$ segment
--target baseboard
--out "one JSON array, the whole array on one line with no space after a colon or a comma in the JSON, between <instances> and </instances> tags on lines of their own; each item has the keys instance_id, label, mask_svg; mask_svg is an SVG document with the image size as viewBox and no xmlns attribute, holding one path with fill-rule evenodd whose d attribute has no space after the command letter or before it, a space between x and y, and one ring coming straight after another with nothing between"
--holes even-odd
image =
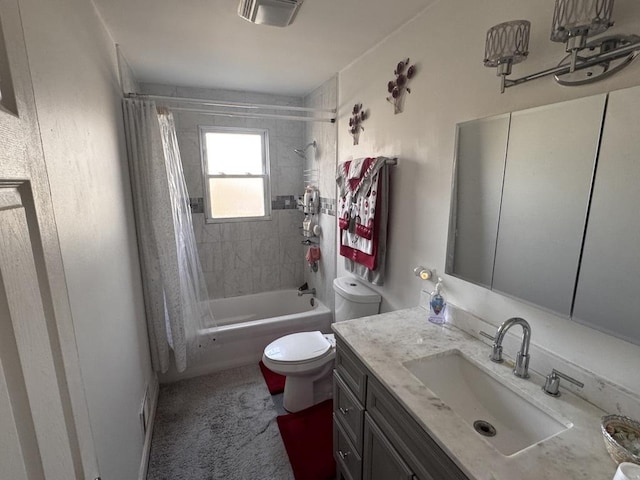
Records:
<instances>
[{"instance_id":1,"label":"baseboard","mask_svg":"<svg viewBox=\"0 0 640 480\"><path fill-rule=\"evenodd\" d=\"M159 384L157 376L154 374L151 380L148 388L149 404L150 405L149 412L149 416L146 429L138 480L146 480L148 469L149 460L152 436L157 405L159 392Z\"/></svg>"}]
</instances>

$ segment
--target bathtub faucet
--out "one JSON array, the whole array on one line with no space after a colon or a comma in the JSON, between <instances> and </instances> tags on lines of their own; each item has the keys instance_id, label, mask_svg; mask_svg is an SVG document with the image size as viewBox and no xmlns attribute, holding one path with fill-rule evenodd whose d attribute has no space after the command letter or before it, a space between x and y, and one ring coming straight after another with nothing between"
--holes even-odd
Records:
<instances>
[{"instance_id":1,"label":"bathtub faucet","mask_svg":"<svg viewBox=\"0 0 640 480\"><path fill-rule=\"evenodd\" d=\"M316 289L315 288L311 288L311 289L302 290L298 290L298 296L301 296L307 294L314 295L315 297L316 293Z\"/></svg>"}]
</instances>

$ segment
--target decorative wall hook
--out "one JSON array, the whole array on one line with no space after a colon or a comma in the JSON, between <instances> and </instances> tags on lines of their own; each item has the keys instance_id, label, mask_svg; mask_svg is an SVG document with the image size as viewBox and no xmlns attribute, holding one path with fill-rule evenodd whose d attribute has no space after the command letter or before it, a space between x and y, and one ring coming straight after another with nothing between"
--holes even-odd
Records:
<instances>
[{"instance_id":1,"label":"decorative wall hook","mask_svg":"<svg viewBox=\"0 0 640 480\"><path fill-rule=\"evenodd\" d=\"M404 96L405 93L411 93L408 82L415 74L416 70L415 65L409 65L410 61L408 57L405 61L400 61L397 65L394 73L396 77L395 80L389 81L387 87L388 93L392 94L386 100L394 105L394 115L403 112Z\"/></svg>"},{"instance_id":2,"label":"decorative wall hook","mask_svg":"<svg viewBox=\"0 0 640 480\"><path fill-rule=\"evenodd\" d=\"M362 104L355 104L352 111L352 115L349 121L349 132L353 137L353 144L358 146L360 132L365 129L361 125L368 116L363 108Z\"/></svg>"}]
</instances>

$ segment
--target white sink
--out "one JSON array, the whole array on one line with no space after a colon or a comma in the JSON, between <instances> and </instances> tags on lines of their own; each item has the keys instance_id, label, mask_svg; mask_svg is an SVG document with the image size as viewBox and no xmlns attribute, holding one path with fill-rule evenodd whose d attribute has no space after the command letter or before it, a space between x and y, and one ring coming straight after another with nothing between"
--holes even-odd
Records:
<instances>
[{"instance_id":1,"label":"white sink","mask_svg":"<svg viewBox=\"0 0 640 480\"><path fill-rule=\"evenodd\" d=\"M487 422L495 428L495 436L482 436L505 456L510 456L528 447L551 437L571 427L571 422L562 422L554 418L499 381L493 376L465 357L458 350L452 350L446 353L405 362L403 365L445 404L473 428L476 421ZM491 428L479 423L476 432L490 433Z\"/></svg>"}]
</instances>

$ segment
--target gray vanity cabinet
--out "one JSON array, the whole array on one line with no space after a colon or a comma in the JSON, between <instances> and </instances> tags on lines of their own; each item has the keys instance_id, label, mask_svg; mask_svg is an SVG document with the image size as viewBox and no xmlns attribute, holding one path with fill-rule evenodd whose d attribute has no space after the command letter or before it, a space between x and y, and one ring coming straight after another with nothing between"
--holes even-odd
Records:
<instances>
[{"instance_id":1,"label":"gray vanity cabinet","mask_svg":"<svg viewBox=\"0 0 640 480\"><path fill-rule=\"evenodd\" d=\"M337 468L337 480L361 480L362 476L363 432L367 375L366 369L353 353L349 349L342 347L338 340L336 355L336 367L334 373L333 403L334 407L333 420L334 456Z\"/></svg>"},{"instance_id":2,"label":"gray vanity cabinet","mask_svg":"<svg viewBox=\"0 0 640 480\"><path fill-rule=\"evenodd\" d=\"M348 346L338 339L337 344L336 367L334 374L334 456L337 466L337 480L469 480L465 475L385 387L367 369Z\"/></svg>"},{"instance_id":3,"label":"gray vanity cabinet","mask_svg":"<svg viewBox=\"0 0 640 480\"><path fill-rule=\"evenodd\" d=\"M367 413L365 415L364 438L364 448L367 453L363 467L363 479L368 480L412 480L416 478L412 472L396 450L384 434Z\"/></svg>"}]
</instances>

